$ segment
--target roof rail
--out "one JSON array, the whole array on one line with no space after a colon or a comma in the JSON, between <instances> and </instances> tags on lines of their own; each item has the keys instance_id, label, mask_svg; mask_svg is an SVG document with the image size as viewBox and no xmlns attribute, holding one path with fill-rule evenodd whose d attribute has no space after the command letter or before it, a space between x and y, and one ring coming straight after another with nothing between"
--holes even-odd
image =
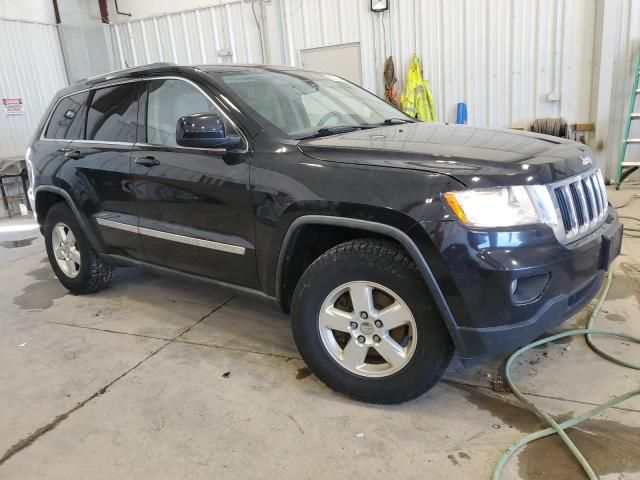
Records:
<instances>
[{"instance_id":1,"label":"roof rail","mask_svg":"<svg viewBox=\"0 0 640 480\"><path fill-rule=\"evenodd\" d=\"M154 63L137 66L124 69L116 70L79 80L77 83L91 82L102 79L117 74L126 73L130 72L131 73L138 71L143 71L155 67L161 67L174 66L177 64L170 62L156 62Z\"/></svg>"}]
</instances>

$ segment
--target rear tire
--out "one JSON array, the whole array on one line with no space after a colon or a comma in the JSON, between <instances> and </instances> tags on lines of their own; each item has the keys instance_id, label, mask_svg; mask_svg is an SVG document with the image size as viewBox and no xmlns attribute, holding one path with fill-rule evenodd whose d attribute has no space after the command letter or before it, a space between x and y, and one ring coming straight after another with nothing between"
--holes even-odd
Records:
<instances>
[{"instance_id":1,"label":"rear tire","mask_svg":"<svg viewBox=\"0 0 640 480\"><path fill-rule=\"evenodd\" d=\"M113 267L101 259L93 249L69 207L65 203L61 202L52 206L48 212L45 221L44 230L45 244L50 263L59 281L70 291L75 294L84 294L96 292L105 288L109 285L112 275Z\"/></svg>"},{"instance_id":2,"label":"rear tire","mask_svg":"<svg viewBox=\"0 0 640 480\"><path fill-rule=\"evenodd\" d=\"M335 391L364 402L390 404L405 402L423 394L437 383L446 370L454 352L453 343L427 288L414 262L406 252L394 243L376 239L349 241L330 249L312 263L304 273L295 290L292 302L292 326L294 338L303 359L318 378Z\"/></svg>"}]
</instances>

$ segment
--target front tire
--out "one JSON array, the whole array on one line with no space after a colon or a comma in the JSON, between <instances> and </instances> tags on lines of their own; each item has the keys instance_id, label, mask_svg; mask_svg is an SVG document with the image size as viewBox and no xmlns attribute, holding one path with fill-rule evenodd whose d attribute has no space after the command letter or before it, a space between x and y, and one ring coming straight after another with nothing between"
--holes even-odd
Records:
<instances>
[{"instance_id":1,"label":"front tire","mask_svg":"<svg viewBox=\"0 0 640 480\"><path fill-rule=\"evenodd\" d=\"M331 249L318 258L304 273L295 290L292 305L292 324L294 339L304 360L318 378L334 390L365 402L391 404L404 402L420 396L436 384L446 370L454 351L453 343L417 267L407 253L394 243L375 239L346 242Z\"/></svg>"},{"instance_id":2,"label":"front tire","mask_svg":"<svg viewBox=\"0 0 640 480\"><path fill-rule=\"evenodd\" d=\"M84 234L70 208L65 203L61 202L52 206L48 212L45 221L44 230L45 244L50 263L59 281L70 291L75 294L84 294L96 292L105 288L109 285L112 275L113 267L102 260L93 249L90 243Z\"/></svg>"}]
</instances>

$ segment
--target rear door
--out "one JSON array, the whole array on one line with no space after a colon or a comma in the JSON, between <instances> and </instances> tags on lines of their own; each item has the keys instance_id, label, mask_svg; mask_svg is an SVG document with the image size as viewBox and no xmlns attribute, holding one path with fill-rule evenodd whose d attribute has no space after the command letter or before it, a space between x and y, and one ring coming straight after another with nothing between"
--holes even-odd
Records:
<instances>
[{"instance_id":1,"label":"rear door","mask_svg":"<svg viewBox=\"0 0 640 480\"><path fill-rule=\"evenodd\" d=\"M126 81L114 85L96 88L91 92L87 110L85 131L82 139L75 140L68 146L67 159L61 170L62 177L74 186L76 199L86 214L94 219L99 233L109 253L122 255L139 259L145 258L137 231L137 213L131 177L131 150L136 138L138 103L142 81Z\"/></svg>"},{"instance_id":2,"label":"rear door","mask_svg":"<svg viewBox=\"0 0 640 480\"><path fill-rule=\"evenodd\" d=\"M47 178L47 183L51 182L62 162L72 140L80 138L83 134L85 110L90 91L85 91L61 98L54 108L39 141L34 143L32 155L38 159L37 165L39 177Z\"/></svg>"},{"instance_id":3,"label":"rear door","mask_svg":"<svg viewBox=\"0 0 640 480\"><path fill-rule=\"evenodd\" d=\"M176 123L181 116L197 113L215 112L225 116L202 89L189 80L173 77L148 80L146 107L139 122L145 125L133 150L132 172L134 176L141 240L148 258L152 263L252 288L258 288L255 259L253 215L249 187L249 165L250 155L246 143L240 151L229 152L223 149L187 148L176 145ZM241 135L238 129L227 119L226 125L227 133Z\"/></svg>"}]
</instances>

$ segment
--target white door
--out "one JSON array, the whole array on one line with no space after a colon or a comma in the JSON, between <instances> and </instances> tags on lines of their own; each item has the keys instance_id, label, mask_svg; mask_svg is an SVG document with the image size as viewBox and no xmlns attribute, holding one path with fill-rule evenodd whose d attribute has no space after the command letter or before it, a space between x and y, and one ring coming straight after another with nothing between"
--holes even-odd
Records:
<instances>
[{"instance_id":1,"label":"white door","mask_svg":"<svg viewBox=\"0 0 640 480\"><path fill-rule=\"evenodd\" d=\"M301 66L310 70L321 72L334 74L350 81L358 85L362 86L362 67L360 49L360 43L343 44L300 50L300 54Z\"/></svg>"}]
</instances>

